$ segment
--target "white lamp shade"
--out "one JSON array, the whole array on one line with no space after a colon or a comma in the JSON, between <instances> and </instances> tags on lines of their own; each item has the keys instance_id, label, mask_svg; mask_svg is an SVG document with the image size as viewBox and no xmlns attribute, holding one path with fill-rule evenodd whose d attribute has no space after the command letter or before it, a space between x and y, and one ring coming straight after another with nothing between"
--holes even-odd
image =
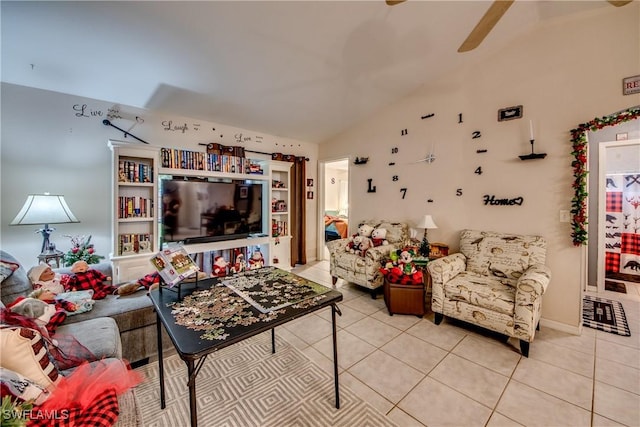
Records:
<instances>
[{"instance_id":1,"label":"white lamp shade","mask_svg":"<svg viewBox=\"0 0 640 427\"><path fill-rule=\"evenodd\" d=\"M428 229L434 229L438 228L433 219L431 215L425 215L418 223L416 226L417 228Z\"/></svg>"},{"instance_id":2,"label":"white lamp shade","mask_svg":"<svg viewBox=\"0 0 640 427\"><path fill-rule=\"evenodd\" d=\"M10 224L11 225L57 224L60 223L77 223L79 221L70 210L65 200L63 195L51 195L46 193L44 194L30 194L19 212Z\"/></svg>"}]
</instances>

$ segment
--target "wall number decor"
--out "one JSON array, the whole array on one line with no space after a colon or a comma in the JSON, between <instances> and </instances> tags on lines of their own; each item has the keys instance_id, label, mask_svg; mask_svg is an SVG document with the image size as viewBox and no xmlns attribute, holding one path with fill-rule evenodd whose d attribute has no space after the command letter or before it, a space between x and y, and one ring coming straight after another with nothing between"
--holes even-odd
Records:
<instances>
[{"instance_id":1,"label":"wall number decor","mask_svg":"<svg viewBox=\"0 0 640 427\"><path fill-rule=\"evenodd\" d=\"M481 138L481 132L479 131L474 131L472 134L472 139L476 139Z\"/></svg>"},{"instance_id":2,"label":"wall number decor","mask_svg":"<svg viewBox=\"0 0 640 427\"><path fill-rule=\"evenodd\" d=\"M422 120L433 117L435 116L435 113L430 113L432 114L428 114L420 117L422 118L420 119L424 119Z\"/></svg>"},{"instance_id":3,"label":"wall number decor","mask_svg":"<svg viewBox=\"0 0 640 427\"><path fill-rule=\"evenodd\" d=\"M406 129L402 129L401 132L401 136L404 136L408 134L408 130Z\"/></svg>"},{"instance_id":4,"label":"wall number decor","mask_svg":"<svg viewBox=\"0 0 640 427\"><path fill-rule=\"evenodd\" d=\"M399 179L398 175L393 175L392 177L392 181L395 182L399 180Z\"/></svg>"},{"instance_id":5,"label":"wall number decor","mask_svg":"<svg viewBox=\"0 0 640 427\"><path fill-rule=\"evenodd\" d=\"M523 204L523 197L521 196L514 198L508 199L510 198L498 198L494 195L483 195L484 205L499 206L512 206L516 205L519 206Z\"/></svg>"},{"instance_id":6,"label":"wall number decor","mask_svg":"<svg viewBox=\"0 0 640 427\"><path fill-rule=\"evenodd\" d=\"M462 196L463 193L462 188L458 188L456 191L456 196Z\"/></svg>"},{"instance_id":7,"label":"wall number decor","mask_svg":"<svg viewBox=\"0 0 640 427\"><path fill-rule=\"evenodd\" d=\"M522 104L517 106L500 109L498 112L498 121L505 121L522 118L523 116L523 108Z\"/></svg>"},{"instance_id":8,"label":"wall number decor","mask_svg":"<svg viewBox=\"0 0 640 427\"><path fill-rule=\"evenodd\" d=\"M461 113L459 113L458 118L458 122L459 124L463 123L463 114Z\"/></svg>"},{"instance_id":9,"label":"wall number decor","mask_svg":"<svg viewBox=\"0 0 640 427\"><path fill-rule=\"evenodd\" d=\"M479 168L478 166L474 172L476 174L481 175L483 173L482 168L480 165Z\"/></svg>"},{"instance_id":10,"label":"wall number decor","mask_svg":"<svg viewBox=\"0 0 640 427\"><path fill-rule=\"evenodd\" d=\"M406 194L407 190L407 188L401 188L400 190L402 193L402 199L405 199Z\"/></svg>"},{"instance_id":11,"label":"wall number decor","mask_svg":"<svg viewBox=\"0 0 640 427\"><path fill-rule=\"evenodd\" d=\"M367 192L370 193L375 193L376 191L376 186L372 186L372 180L370 177L368 180L367 178L368 184L368 188Z\"/></svg>"}]
</instances>

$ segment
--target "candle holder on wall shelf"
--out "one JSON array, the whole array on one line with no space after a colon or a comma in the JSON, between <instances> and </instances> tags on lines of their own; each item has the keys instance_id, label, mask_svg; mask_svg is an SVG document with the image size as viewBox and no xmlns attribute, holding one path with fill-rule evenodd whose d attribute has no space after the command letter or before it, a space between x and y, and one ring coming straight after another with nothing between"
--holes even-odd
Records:
<instances>
[{"instance_id":1,"label":"candle holder on wall shelf","mask_svg":"<svg viewBox=\"0 0 640 427\"><path fill-rule=\"evenodd\" d=\"M545 153L535 153L534 150L534 139L530 139L531 147L531 154L525 155L520 155L519 158L524 161L524 160L541 159L545 158L548 155Z\"/></svg>"}]
</instances>

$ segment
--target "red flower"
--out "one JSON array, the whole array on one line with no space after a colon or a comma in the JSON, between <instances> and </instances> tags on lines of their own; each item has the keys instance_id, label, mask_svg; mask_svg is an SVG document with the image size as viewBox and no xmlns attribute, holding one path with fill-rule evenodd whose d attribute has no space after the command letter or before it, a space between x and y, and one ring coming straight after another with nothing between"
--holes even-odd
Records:
<instances>
[{"instance_id":1,"label":"red flower","mask_svg":"<svg viewBox=\"0 0 640 427\"><path fill-rule=\"evenodd\" d=\"M74 247L71 249L72 253L76 254L78 252L79 248L78 247Z\"/></svg>"},{"instance_id":2,"label":"red flower","mask_svg":"<svg viewBox=\"0 0 640 427\"><path fill-rule=\"evenodd\" d=\"M93 254L94 253L94 249L92 248L90 248L87 250L89 254Z\"/></svg>"}]
</instances>

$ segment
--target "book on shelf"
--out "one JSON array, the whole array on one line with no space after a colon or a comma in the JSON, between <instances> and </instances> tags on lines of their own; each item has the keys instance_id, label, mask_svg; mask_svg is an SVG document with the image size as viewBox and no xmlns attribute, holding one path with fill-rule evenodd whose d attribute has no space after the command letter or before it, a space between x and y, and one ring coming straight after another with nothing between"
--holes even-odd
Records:
<instances>
[{"instance_id":1,"label":"book on shelf","mask_svg":"<svg viewBox=\"0 0 640 427\"><path fill-rule=\"evenodd\" d=\"M202 170L212 172L220 172L246 174L255 173L263 174L261 167L255 165L255 161L248 158L244 157L244 147L225 146L215 143L208 144L208 145L207 153L181 149L165 148L161 148L161 159L162 167L174 169L197 170Z\"/></svg>"},{"instance_id":2,"label":"book on shelf","mask_svg":"<svg viewBox=\"0 0 640 427\"><path fill-rule=\"evenodd\" d=\"M199 268L184 248L183 246L176 244L172 244L155 254L150 260L152 264L158 272L166 284L171 288L183 280L198 272Z\"/></svg>"},{"instance_id":3,"label":"book on shelf","mask_svg":"<svg viewBox=\"0 0 640 427\"><path fill-rule=\"evenodd\" d=\"M118 181L128 183L153 183L153 167L148 163L132 160L120 159L118 169Z\"/></svg>"},{"instance_id":4,"label":"book on shelf","mask_svg":"<svg viewBox=\"0 0 640 427\"><path fill-rule=\"evenodd\" d=\"M136 196L118 196L118 219L137 218L153 218L153 199Z\"/></svg>"},{"instance_id":5,"label":"book on shelf","mask_svg":"<svg viewBox=\"0 0 640 427\"><path fill-rule=\"evenodd\" d=\"M147 233L134 234L135 233L119 234L119 255L132 255L142 253L150 253L152 249L151 234Z\"/></svg>"}]
</instances>

